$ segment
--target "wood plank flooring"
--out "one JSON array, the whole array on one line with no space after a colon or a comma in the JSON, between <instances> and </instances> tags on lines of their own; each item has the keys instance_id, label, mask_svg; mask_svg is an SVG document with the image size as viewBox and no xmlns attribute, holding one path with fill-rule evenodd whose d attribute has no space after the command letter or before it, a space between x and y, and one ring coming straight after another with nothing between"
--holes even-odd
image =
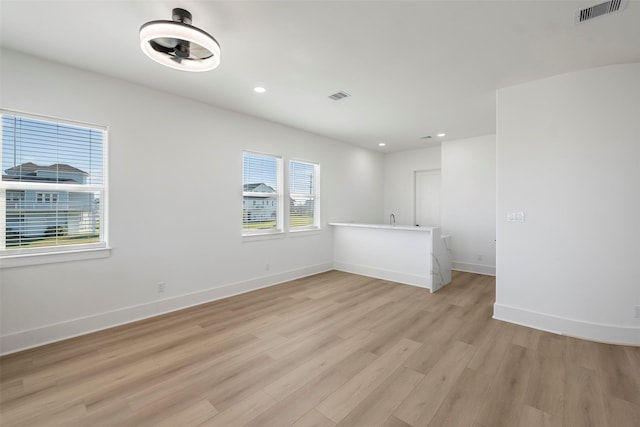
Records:
<instances>
[{"instance_id":1,"label":"wood plank flooring","mask_svg":"<svg viewBox=\"0 0 640 427\"><path fill-rule=\"evenodd\" d=\"M495 278L455 271L452 284L432 295L424 289L333 271L0 358L0 424L4 426L253 426L257 427L448 426L499 427L559 426L640 427L640 347L615 346L559 336L491 319L495 290Z\"/></svg>"}]
</instances>

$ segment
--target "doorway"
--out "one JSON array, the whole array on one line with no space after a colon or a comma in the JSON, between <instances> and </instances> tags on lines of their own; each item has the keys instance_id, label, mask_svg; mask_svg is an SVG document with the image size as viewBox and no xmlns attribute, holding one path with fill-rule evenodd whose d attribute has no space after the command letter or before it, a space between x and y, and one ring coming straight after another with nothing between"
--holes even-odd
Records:
<instances>
[{"instance_id":1,"label":"doorway","mask_svg":"<svg viewBox=\"0 0 640 427\"><path fill-rule=\"evenodd\" d=\"M415 205L415 225L441 227L440 208L441 184L441 172L439 168L432 170L414 171Z\"/></svg>"}]
</instances>

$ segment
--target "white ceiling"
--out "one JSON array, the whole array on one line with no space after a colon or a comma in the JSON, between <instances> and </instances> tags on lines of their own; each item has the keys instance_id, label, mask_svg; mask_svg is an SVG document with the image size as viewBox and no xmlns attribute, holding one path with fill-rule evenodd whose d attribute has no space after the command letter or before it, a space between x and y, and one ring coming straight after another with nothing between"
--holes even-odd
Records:
<instances>
[{"instance_id":1,"label":"white ceiling","mask_svg":"<svg viewBox=\"0 0 640 427\"><path fill-rule=\"evenodd\" d=\"M574 25L574 11L601 1L303 1L144 1L59 1L1 0L1 43L4 47L173 93L377 150L388 152L416 148L448 140L495 133L495 91L499 88L567 72L617 63L640 62L640 0L629 0L626 10ZM206 73L188 73L166 68L148 59L139 48L138 28L148 20L171 19L171 10L177 6L189 10L193 16L193 24L212 34L222 46L221 67ZM329 100L328 95L341 90L353 96L340 101ZM260 96L252 91L257 84L268 90ZM446 138L436 138L438 132L446 132ZM382 140L388 144L384 149L377 146ZM419 139L432 134L432 140Z\"/></svg>"}]
</instances>

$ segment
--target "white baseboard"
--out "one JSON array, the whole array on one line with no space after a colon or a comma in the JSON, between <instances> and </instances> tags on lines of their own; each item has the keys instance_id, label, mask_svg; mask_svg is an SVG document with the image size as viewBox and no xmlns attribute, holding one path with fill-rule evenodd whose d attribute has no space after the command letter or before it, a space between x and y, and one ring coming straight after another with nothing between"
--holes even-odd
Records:
<instances>
[{"instance_id":1,"label":"white baseboard","mask_svg":"<svg viewBox=\"0 0 640 427\"><path fill-rule=\"evenodd\" d=\"M371 267L345 263L337 262L333 262L333 268L337 270L366 276L415 286L431 289L432 279L431 277L423 277L404 273L395 271L379 269Z\"/></svg>"},{"instance_id":2,"label":"white baseboard","mask_svg":"<svg viewBox=\"0 0 640 427\"><path fill-rule=\"evenodd\" d=\"M332 263L327 263L285 272L197 292L160 300L76 319L10 334L0 337L0 354L4 355L105 329L201 304L266 287L292 280L328 271L333 269Z\"/></svg>"},{"instance_id":3,"label":"white baseboard","mask_svg":"<svg viewBox=\"0 0 640 427\"><path fill-rule=\"evenodd\" d=\"M481 274L486 275L496 276L496 267L487 265L468 263L457 261L452 261L451 266L452 270Z\"/></svg>"},{"instance_id":4,"label":"white baseboard","mask_svg":"<svg viewBox=\"0 0 640 427\"><path fill-rule=\"evenodd\" d=\"M605 343L636 346L640 346L640 327L611 325L607 324L588 322L551 315L527 310L515 307L495 303L493 318L524 326L542 330L558 334Z\"/></svg>"}]
</instances>

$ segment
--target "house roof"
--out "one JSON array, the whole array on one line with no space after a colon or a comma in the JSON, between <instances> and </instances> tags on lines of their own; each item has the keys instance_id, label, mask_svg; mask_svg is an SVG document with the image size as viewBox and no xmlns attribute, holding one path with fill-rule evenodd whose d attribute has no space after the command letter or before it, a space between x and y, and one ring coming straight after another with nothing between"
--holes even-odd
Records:
<instances>
[{"instance_id":1,"label":"house roof","mask_svg":"<svg viewBox=\"0 0 640 427\"><path fill-rule=\"evenodd\" d=\"M272 187L267 185L263 183L253 183L249 184L244 184L243 187L243 191L248 192L254 192L254 191L263 193L265 192L274 193L276 192ZM255 190L260 187L265 187L259 191Z\"/></svg>"},{"instance_id":2,"label":"house roof","mask_svg":"<svg viewBox=\"0 0 640 427\"><path fill-rule=\"evenodd\" d=\"M40 176L36 173L39 171L64 172L87 176L89 174L68 164L55 164L48 166L43 166L37 165L31 162L29 162L4 170L8 175L2 175L2 181L19 181L40 182L63 183L82 183L79 178L75 179L68 177L63 178L46 176Z\"/></svg>"},{"instance_id":3,"label":"house roof","mask_svg":"<svg viewBox=\"0 0 640 427\"><path fill-rule=\"evenodd\" d=\"M79 174L88 175L88 173L67 164L62 164L58 163L47 166L42 166L31 162L27 162L11 168L5 170L6 173L12 175L17 173L23 175L29 174L33 174L38 171L43 171L64 172L75 173Z\"/></svg>"}]
</instances>

